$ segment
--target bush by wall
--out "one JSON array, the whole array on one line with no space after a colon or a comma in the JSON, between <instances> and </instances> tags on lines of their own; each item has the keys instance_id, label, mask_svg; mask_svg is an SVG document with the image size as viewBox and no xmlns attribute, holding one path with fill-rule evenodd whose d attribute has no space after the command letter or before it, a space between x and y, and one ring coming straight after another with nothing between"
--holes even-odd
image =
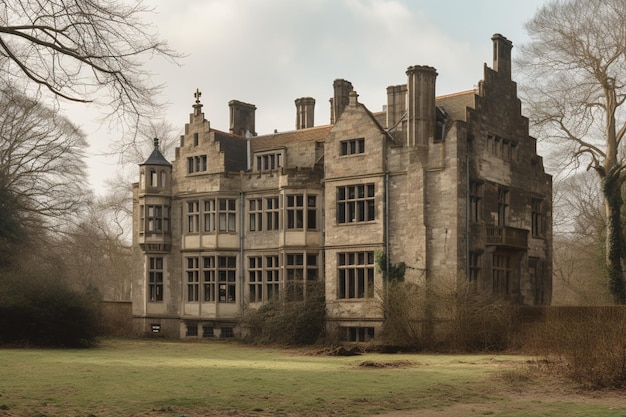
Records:
<instances>
[{"instance_id":1,"label":"bush by wall","mask_svg":"<svg viewBox=\"0 0 626 417\"><path fill-rule=\"evenodd\" d=\"M325 325L326 313L324 298L318 295L321 291L311 288L308 292L307 300L291 300L284 298L265 304L256 310L247 310L242 323L248 330L247 340L257 343L289 345L308 345L316 343L323 334Z\"/></svg>"},{"instance_id":2,"label":"bush by wall","mask_svg":"<svg viewBox=\"0 0 626 417\"><path fill-rule=\"evenodd\" d=\"M0 288L0 344L11 344L64 347L86 347L94 345L98 334L98 301L86 294L82 294L71 290L58 281L52 276L47 279L31 279L31 277L23 277L19 280L5 275L2 280L2 288Z\"/></svg>"}]
</instances>

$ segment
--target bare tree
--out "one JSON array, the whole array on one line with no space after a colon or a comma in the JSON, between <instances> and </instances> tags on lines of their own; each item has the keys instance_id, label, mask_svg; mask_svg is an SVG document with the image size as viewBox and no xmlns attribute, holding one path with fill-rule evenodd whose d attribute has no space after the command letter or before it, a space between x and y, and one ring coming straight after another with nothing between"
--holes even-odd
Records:
<instances>
[{"instance_id":1,"label":"bare tree","mask_svg":"<svg viewBox=\"0 0 626 417\"><path fill-rule=\"evenodd\" d=\"M116 114L135 131L142 116L153 114L157 104L155 97L160 88L151 84L150 75L144 70L144 63L156 56L174 60L178 55L170 49L164 41L159 40L153 27L145 22L144 18L149 11L140 0L119 1L115 0L5 0L0 3L0 73L6 81L15 82L19 80L27 81L50 92L54 96L78 102L97 102L108 107L108 114Z\"/></svg>"},{"instance_id":2,"label":"bare tree","mask_svg":"<svg viewBox=\"0 0 626 417\"><path fill-rule=\"evenodd\" d=\"M626 99L626 3L622 0L554 0L543 6L526 26L532 41L522 47L521 66L532 83L528 88L528 100L531 120L540 130L543 137L550 137L559 145L562 155L568 155L575 167L581 164L596 172L600 179L607 221L606 240L606 262L609 278L609 289L616 303L626 304L626 288L622 263L626 253L620 215L622 205L621 188L625 178L626 159L621 145L626 131L626 112L623 106Z\"/></svg>"},{"instance_id":3,"label":"bare tree","mask_svg":"<svg viewBox=\"0 0 626 417\"><path fill-rule=\"evenodd\" d=\"M12 216L21 227L45 226L56 229L82 209L88 197L87 178L83 156L87 144L83 133L57 111L41 104L38 100L30 99L9 87L0 88L0 189L4 196L3 203L10 202L7 214Z\"/></svg>"},{"instance_id":4,"label":"bare tree","mask_svg":"<svg viewBox=\"0 0 626 417\"><path fill-rule=\"evenodd\" d=\"M600 179L583 172L558 181L554 190L554 218L559 220L555 225L553 279L554 290L553 305L582 305L605 304L612 301L605 282L606 269L603 261L604 253L602 239L607 224L601 194Z\"/></svg>"}]
</instances>

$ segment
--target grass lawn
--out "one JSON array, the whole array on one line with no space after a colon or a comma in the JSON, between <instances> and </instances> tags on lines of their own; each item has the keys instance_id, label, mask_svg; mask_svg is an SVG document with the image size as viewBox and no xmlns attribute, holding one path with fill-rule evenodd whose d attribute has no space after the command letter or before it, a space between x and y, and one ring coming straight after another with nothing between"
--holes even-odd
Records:
<instances>
[{"instance_id":1,"label":"grass lawn","mask_svg":"<svg viewBox=\"0 0 626 417\"><path fill-rule=\"evenodd\" d=\"M320 416L356 416L378 414L390 416L466 416L470 415L527 416L626 416L626 399L623 392L579 392L574 386L542 374L525 356L481 355L368 354L351 357L333 357L314 354L314 350L257 348L232 342L186 342L155 340L106 340L98 348L85 350L31 349L0 349L0 416L202 416L206 415L251 416L284 415Z\"/></svg>"}]
</instances>

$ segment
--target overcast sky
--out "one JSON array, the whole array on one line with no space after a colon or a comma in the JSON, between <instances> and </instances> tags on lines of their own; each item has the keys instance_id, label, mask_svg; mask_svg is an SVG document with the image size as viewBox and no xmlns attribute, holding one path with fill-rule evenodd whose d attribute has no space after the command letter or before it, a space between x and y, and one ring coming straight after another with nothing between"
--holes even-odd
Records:
<instances>
[{"instance_id":1,"label":"overcast sky","mask_svg":"<svg viewBox=\"0 0 626 417\"><path fill-rule=\"evenodd\" d=\"M228 101L234 99L256 105L256 130L259 135L295 129L295 99L304 96L316 98L315 125L329 124L329 99L332 95L332 81L340 77L352 82L361 102L373 111L379 111L386 102L386 86L406 83L405 70L412 65L429 65L437 68L437 96L472 89L483 76L483 63L492 64L492 35L499 32L513 42L514 47L528 41L524 25L547 0L204 0L145 0L146 5L155 4L154 23L161 36L173 48L186 55L180 66L159 62L151 66L156 82L166 84L162 99L168 103L165 119L183 131L192 109L196 88L202 92L203 112L213 128L228 131ZM116 157L97 157L117 135L102 128L95 130L89 115L85 111L83 120L76 120L86 131L92 146L89 159L91 184L101 193L104 180L115 172Z\"/></svg>"}]
</instances>

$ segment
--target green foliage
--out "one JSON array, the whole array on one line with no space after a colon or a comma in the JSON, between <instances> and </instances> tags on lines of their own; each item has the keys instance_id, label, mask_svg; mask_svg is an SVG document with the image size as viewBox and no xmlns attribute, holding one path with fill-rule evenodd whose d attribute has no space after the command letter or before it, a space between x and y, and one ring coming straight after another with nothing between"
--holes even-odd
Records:
<instances>
[{"instance_id":1,"label":"green foliage","mask_svg":"<svg viewBox=\"0 0 626 417\"><path fill-rule=\"evenodd\" d=\"M376 257L375 261L376 265L378 271L381 272L385 281L396 281L400 282L404 281L404 278L406 270L406 265L403 261L397 264L392 264L387 257L386 253L382 252L376 252L375 257Z\"/></svg>"},{"instance_id":2,"label":"green foliage","mask_svg":"<svg viewBox=\"0 0 626 417\"><path fill-rule=\"evenodd\" d=\"M247 310L243 323L249 330L248 339L256 343L290 345L310 345L316 343L322 335L324 331L326 316L326 310L324 298L318 295L321 290L311 286L307 292L308 296L306 300L302 301L283 299L270 302L255 310Z\"/></svg>"},{"instance_id":3,"label":"green foliage","mask_svg":"<svg viewBox=\"0 0 626 417\"><path fill-rule=\"evenodd\" d=\"M40 346L79 347L87 347L94 344L98 333L98 300L86 294L74 291L65 286L57 274L53 273L46 276L33 276L30 272L23 271L3 272L0 281L2 285L0 289L0 344L20 344Z\"/></svg>"},{"instance_id":4,"label":"green foliage","mask_svg":"<svg viewBox=\"0 0 626 417\"><path fill-rule=\"evenodd\" d=\"M626 304L626 287L622 265L622 259L626 258L626 251L621 220L621 210L623 203L621 192L621 186L623 183L623 179L617 169L612 169L603 180L603 190L609 209L609 215L607 227L608 241L608 271L609 289L616 304Z\"/></svg>"}]
</instances>

